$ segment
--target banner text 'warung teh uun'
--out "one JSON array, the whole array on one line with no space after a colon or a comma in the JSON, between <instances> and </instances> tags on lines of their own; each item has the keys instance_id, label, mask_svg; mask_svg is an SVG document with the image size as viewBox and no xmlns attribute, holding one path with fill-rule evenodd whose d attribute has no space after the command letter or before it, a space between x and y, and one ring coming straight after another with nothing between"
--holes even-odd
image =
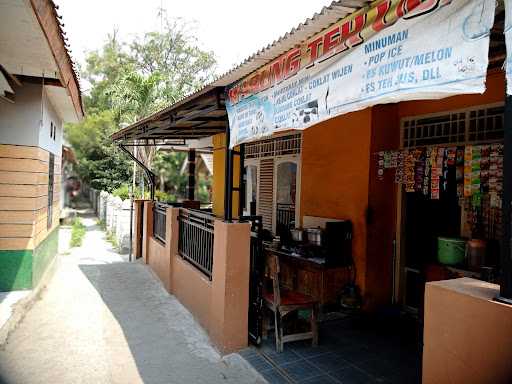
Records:
<instances>
[{"instance_id":1,"label":"banner text 'warung teh uun'","mask_svg":"<svg viewBox=\"0 0 512 384\"><path fill-rule=\"evenodd\" d=\"M373 105L407 100L440 98L463 93L482 93L485 89L485 78L488 64L489 32L494 20L495 0L426 0L380 0L335 24L289 51L229 88L226 102L231 132L231 146L259 139L280 130L303 129L326 119Z\"/></svg>"}]
</instances>

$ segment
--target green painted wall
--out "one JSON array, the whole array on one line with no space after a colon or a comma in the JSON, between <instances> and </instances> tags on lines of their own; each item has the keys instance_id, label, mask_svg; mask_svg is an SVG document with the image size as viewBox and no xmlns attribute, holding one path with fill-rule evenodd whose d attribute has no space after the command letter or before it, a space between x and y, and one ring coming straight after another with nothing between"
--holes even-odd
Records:
<instances>
[{"instance_id":1,"label":"green painted wall","mask_svg":"<svg viewBox=\"0 0 512 384\"><path fill-rule=\"evenodd\" d=\"M29 289L32 289L32 258L33 254L32 250L16 250L12 251L6 250L0 250L0 292Z\"/></svg>"},{"instance_id":2,"label":"green painted wall","mask_svg":"<svg viewBox=\"0 0 512 384\"><path fill-rule=\"evenodd\" d=\"M0 250L0 292L31 289L38 284L48 266L53 260L57 254L58 250L58 236L59 230L57 226L47 237L42 243L37 246L35 250Z\"/></svg>"},{"instance_id":3,"label":"green painted wall","mask_svg":"<svg viewBox=\"0 0 512 384\"><path fill-rule=\"evenodd\" d=\"M48 235L44 241L37 246L33 253L32 276L32 287L36 287L39 282L49 264L53 261L58 252L58 241L59 227L57 227Z\"/></svg>"}]
</instances>

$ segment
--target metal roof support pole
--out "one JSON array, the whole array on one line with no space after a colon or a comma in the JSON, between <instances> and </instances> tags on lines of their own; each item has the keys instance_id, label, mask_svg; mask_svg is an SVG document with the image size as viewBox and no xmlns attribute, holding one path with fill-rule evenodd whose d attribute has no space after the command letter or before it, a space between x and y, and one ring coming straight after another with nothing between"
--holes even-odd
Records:
<instances>
[{"instance_id":1,"label":"metal roof support pole","mask_svg":"<svg viewBox=\"0 0 512 384\"><path fill-rule=\"evenodd\" d=\"M155 194L155 185L156 175L150 170L125 147L123 144L118 144L119 148L124 152L134 161L142 168L148 179L150 186L150 196L151 200L154 200Z\"/></svg>"},{"instance_id":2,"label":"metal roof support pole","mask_svg":"<svg viewBox=\"0 0 512 384\"><path fill-rule=\"evenodd\" d=\"M196 164L196 150L194 149L189 149L188 152L188 177L187 192L187 196L188 200L192 201L195 200L195 192L196 180L195 176Z\"/></svg>"},{"instance_id":3,"label":"metal roof support pole","mask_svg":"<svg viewBox=\"0 0 512 384\"><path fill-rule=\"evenodd\" d=\"M229 122L226 118L225 148L225 177L224 200L224 221L228 222L232 222L232 206L233 184L233 156L232 151L230 148L230 133Z\"/></svg>"},{"instance_id":4,"label":"metal roof support pole","mask_svg":"<svg viewBox=\"0 0 512 384\"><path fill-rule=\"evenodd\" d=\"M512 304L512 96L506 96L505 107L504 142L503 186L503 200L502 204L503 226L503 232L501 256L501 274L500 295L497 299L502 302Z\"/></svg>"},{"instance_id":5,"label":"metal roof support pole","mask_svg":"<svg viewBox=\"0 0 512 384\"><path fill-rule=\"evenodd\" d=\"M245 155L245 145L241 143L239 151L240 166L239 183L239 202L238 213L239 217L242 217L245 204L246 204L246 179L244 159Z\"/></svg>"}]
</instances>

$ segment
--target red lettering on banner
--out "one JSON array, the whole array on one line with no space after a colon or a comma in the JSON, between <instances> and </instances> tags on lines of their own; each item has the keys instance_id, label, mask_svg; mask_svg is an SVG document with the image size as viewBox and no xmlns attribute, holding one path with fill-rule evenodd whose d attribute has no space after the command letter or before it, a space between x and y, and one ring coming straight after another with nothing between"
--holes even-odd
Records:
<instances>
[{"instance_id":1,"label":"red lettering on banner","mask_svg":"<svg viewBox=\"0 0 512 384\"><path fill-rule=\"evenodd\" d=\"M326 33L325 33L323 41L323 54L321 55L328 55L335 47L339 45L341 41L341 37L340 30L339 26L337 26L332 29Z\"/></svg>"},{"instance_id":2,"label":"red lettering on banner","mask_svg":"<svg viewBox=\"0 0 512 384\"><path fill-rule=\"evenodd\" d=\"M396 23L400 19L410 19L427 14L432 11L450 4L454 0L381 0L375 2L369 10L357 12L352 16L332 26L321 33L303 43L301 47L295 48L283 54L278 58L263 68L242 80L227 92L230 101L234 104L251 95L271 87L297 73L303 66L307 67L316 62L326 60L334 55L354 47L362 43L367 39Z\"/></svg>"},{"instance_id":3,"label":"red lettering on banner","mask_svg":"<svg viewBox=\"0 0 512 384\"><path fill-rule=\"evenodd\" d=\"M360 14L355 17L351 22L350 27L351 25L351 35L347 39L345 45L350 48L354 47L360 44L364 41L363 37L360 34L366 26L367 14Z\"/></svg>"},{"instance_id":4,"label":"red lettering on banner","mask_svg":"<svg viewBox=\"0 0 512 384\"><path fill-rule=\"evenodd\" d=\"M300 48L295 48L295 49L291 51L288 55L286 59L285 70L285 77L287 78L294 74L295 73L300 69L301 59L301 52Z\"/></svg>"},{"instance_id":5,"label":"red lettering on banner","mask_svg":"<svg viewBox=\"0 0 512 384\"><path fill-rule=\"evenodd\" d=\"M284 59L280 58L279 59L275 61L270 65L271 78L272 85L280 82L284 77L284 72L283 67Z\"/></svg>"},{"instance_id":6,"label":"red lettering on banner","mask_svg":"<svg viewBox=\"0 0 512 384\"><path fill-rule=\"evenodd\" d=\"M249 86L250 92L254 93L258 92L259 80L260 75L257 73L249 79Z\"/></svg>"},{"instance_id":7,"label":"red lettering on banner","mask_svg":"<svg viewBox=\"0 0 512 384\"><path fill-rule=\"evenodd\" d=\"M265 69L260 73L260 82L259 86L260 90L263 90L271 86L271 73L269 68Z\"/></svg>"},{"instance_id":8,"label":"red lettering on banner","mask_svg":"<svg viewBox=\"0 0 512 384\"><path fill-rule=\"evenodd\" d=\"M310 56L309 60L307 64L308 65L315 62L319 56L319 48L323 40L322 35L311 42L307 45Z\"/></svg>"},{"instance_id":9,"label":"red lettering on banner","mask_svg":"<svg viewBox=\"0 0 512 384\"><path fill-rule=\"evenodd\" d=\"M386 20L386 16L388 12L391 7L391 1L383 1L376 6L377 12L376 18L372 25L373 30L377 32L378 32L382 30L388 26L388 24Z\"/></svg>"},{"instance_id":10,"label":"red lettering on banner","mask_svg":"<svg viewBox=\"0 0 512 384\"><path fill-rule=\"evenodd\" d=\"M422 15L447 4L451 3L451 0L423 0L401 0L396 9L396 13L399 18L410 19Z\"/></svg>"},{"instance_id":11,"label":"red lettering on banner","mask_svg":"<svg viewBox=\"0 0 512 384\"><path fill-rule=\"evenodd\" d=\"M233 88L229 89L228 94L228 96L232 104L234 104L238 102L239 92L239 86L234 86Z\"/></svg>"}]
</instances>

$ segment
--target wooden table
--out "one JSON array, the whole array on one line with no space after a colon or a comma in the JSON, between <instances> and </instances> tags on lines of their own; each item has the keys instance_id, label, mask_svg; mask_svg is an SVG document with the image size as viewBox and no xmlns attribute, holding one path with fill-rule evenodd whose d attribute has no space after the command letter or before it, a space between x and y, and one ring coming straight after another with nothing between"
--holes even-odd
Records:
<instances>
[{"instance_id":1,"label":"wooden table","mask_svg":"<svg viewBox=\"0 0 512 384\"><path fill-rule=\"evenodd\" d=\"M280 282L283 287L309 295L318 300L320 307L320 311L324 310L326 305L332 304L336 303L343 287L350 282L351 272L350 267L330 267L325 264L325 259L319 258L308 259L285 251L276 250L271 248L265 248L265 254L269 252L279 257L280 265Z\"/></svg>"}]
</instances>

